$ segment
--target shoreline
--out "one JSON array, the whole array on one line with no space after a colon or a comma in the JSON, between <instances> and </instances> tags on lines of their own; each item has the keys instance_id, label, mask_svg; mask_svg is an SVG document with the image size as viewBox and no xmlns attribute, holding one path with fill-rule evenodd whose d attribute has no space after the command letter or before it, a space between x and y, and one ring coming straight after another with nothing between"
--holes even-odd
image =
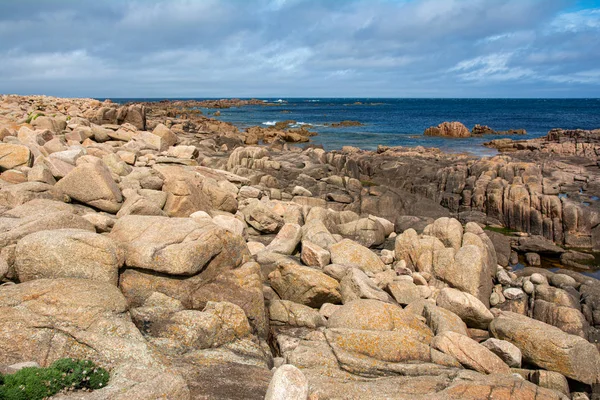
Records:
<instances>
[{"instance_id":1,"label":"shoreline","mask_svg":"<svg viewBox=\"0 0 600 400\"><path fill-rule=\"evenodd\" d=\"M600 335L600 280L572 270L588 272L600 245L600 131L553 130L545 138L494 144L511 151L490 158L448 153L436 148L381 146L373 152L349 146L333 152L311 145L299 149L291 140L308 139L308 132L261 129L241 131L234 125L165 103L158 106L48 97L0 96L0 309L5 310L0 321L0 372L21 362L52 363L54 357L85 357L110 370L109 386L94 393L99 398L122 395L134 398L183 398L265 396L270 385L281 385L278 376L289 373L302 383L320 400L372 393L364 398L441 397L481 390L483 400L496 390L509 390L516 399L537 396L559 400L572 391L591 393L600 379L600 354L596 346ZM542 264L548 257L569 268L552 272Z\"/></svg>"}]
</instances>

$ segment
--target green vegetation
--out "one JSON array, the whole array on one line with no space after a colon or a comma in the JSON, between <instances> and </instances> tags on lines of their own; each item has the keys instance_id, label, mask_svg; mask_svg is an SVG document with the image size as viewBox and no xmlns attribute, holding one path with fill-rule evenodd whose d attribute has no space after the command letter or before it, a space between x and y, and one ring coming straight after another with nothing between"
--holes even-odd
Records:
<instances>
[{"instance_id":1,"label":"green vegetation","mask_svg":"<svg viewBox=\"0 0 600 400\"><path fill-rule=\"evenodd\" d=\"M4 376L0 375L0 400L40 400L54 395L64 389L74 390L87 389L95 390L106 386L109 379L109 373L103 368L98 367L91 361L66 358L57 361L47 368L38 368L34 367L24 368L13 374Z\"/></svg>"},{"instance_id":2,"label":"green vegetation","mask_svg":"<svg viewBox=\"0 0 600 400\"><path fill-rule=\"evenodd\" d=\"M362 180L360 181L364 188L365 187L369 187L378 186L378 184L374 182L366 180Z\"/></svg>"},{"instance_id":3,"label":"green vegetation","mask_svg":"<svg viewBox=\"0 0 600 400\"><path fill-rule=\"evenodd\" d=\"M503 227L487 226L483 229L486 230L487 230L503 234L503 235L512 236L513 234L518 232L518 231L510 229L510 228Z\"/></svg>"},{"instance_id":4,"label":"green vegetation","mask_svg":"<svg viewBox=\"0 0 600 400\"><path fill-rule=\"evenodd\" d=\"M45 116L44 115L43 113L35 113L31 112L33 113L28 114L28 119L27 117L26 123L30 123L34 120L41 116Z\"/></svg>"}]
</instances>

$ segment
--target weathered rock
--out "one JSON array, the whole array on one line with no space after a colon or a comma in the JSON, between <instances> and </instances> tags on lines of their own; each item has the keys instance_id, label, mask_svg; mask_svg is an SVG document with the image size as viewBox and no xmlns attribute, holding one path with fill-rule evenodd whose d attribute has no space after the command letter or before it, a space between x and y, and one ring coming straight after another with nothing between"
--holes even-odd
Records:
<instances>
[{"instance_id":1,"label":"weathered rock","mask_svg":"<svg viewBox=\"0 0 600 400\"><path fill-rule=\"evenodd\" d=\"M522 252L532 252L544 254L557 255L564 253L565 251L564 249L556 245L551 241L541 236L534 235L532 236L519 238L518 242L518 246L516 246L516 249Z\"/></svg>"},{"instance_id":2,"label":"weathered rock","mask_svg":"<svg viewBox=\"0 0 600 400\"><path fill-rule=\"evenodd\" d=\"M217 215L212 218L212 222L217 225L233 233L241 236L245 236L246 223L235 217L227 215Z\"/></svg>"},{"instance_id":3,"label":"weathered rock","mask_svg":"<svg viewBox=\"0 0 600 400\"><path fill-rule=\"evenodd\" d=\"M341 303L340 285L337 281L321 272L314 269L289 262L283 262L278 265L278 268L269 275L269 280L273 288L282 299L288 300L315 308L319 307L325 303Z\"/></svg>"},{"instance_id":4,"label":"weathered rock","mask_svg":"<svg viewBox=\"0 0 600 400\"><path fill-rule=\"evenodd\" d=\"M432 346L446 354L456 358L463 366L486 374L501 373L505 374L510 373L510 368L496 355L486 348L467 336L454 332L446 331L433 338Z\"/></svg>"},{"instance_id":5,"label":"weathered rock","mask_svg":"<svg viewBox=\"0 0 600 400\"><path fill-rule=\"evenodd\" d=\"M83 218L68 211L54 211L43 215L35 214L28 217L16 219L17 218L0 218L0 224L7 224L1 229L5 232L0 233L0 247L5 247L15 243L20 239L32 233L46 230L63 229L80 229L95 232L94 226Z\"/></svg>"},{"instance_id":6,"label":"weathered rock","mask_svg":"<svg viewBox=\"0 0 600 400\"><path fill-rule=\"evenodd\" d=\"M187 350L212 348L221 346L234 341L247 338L251 335L251 329L245 314L239 306L228 302L208 302L203 311L185 310L177 312L167 321L157 326L152 333L154 337L167 340L158 340L154 343L170 346L182 347Z\"/></svg>"},{"instance_id":7,"label":"weathered rock","mask_svg":"<svg viewBox=\"0 0 600 400\"><path fill-rule=\"evenodd\" d=\"M280 367L276 370L270 383L264 400L306 400L308 396L309 385L307 380L303 373L297 368L292 365L288 364Z\"/></svg>"},{"instance_id":8,"label":"weathered rock","mask_svg":"<svg viewBox=\"0 0 600 400\"><path fill-rule=\"evenodd\" d=\"M315 328L326 325L326 320L318 311L310 307L285 300L272 300L269 309L270 319L272 324L281 324L302 327Z\"/></svg>"},{"instance_id":9,"label":"weathered rock","mask_svg":"<svg viewBox=\"0 0 600 400\"><path fill-rule=\"evenodd\" d=\"M496 338L511 342L521 350L524 361L548 370L558 372L572 379L589 384L597 382L600 375L600 356L595 346L584 339L574 335L570 335L555 327L519 314L508 312L501 312L490 324L490 333Z\"/></svg>"},{"instance_id":10,"label":"weathered rock","mask_svg":"<svg viewBox=\"0 0 600 400\"><path fill-rule=\"evenodd\" d=\"M410 331L414 337L425 343L429 343L433 337L431 330L419 319L419 317L394 305L375 300L360 299L349 303L337 308L329 318L327 328L341 328L357 330L388 331L400 330L405 331Z\"/></svg>"},{"instance_id":11,"label":"weathered rock","mask_svg":"<svg viewBox=\"0 0 600 400\"><path fill-rule=\"evenodd\" d=\"M447 331L455 332L459 334L467 336L468 334L466 325L459 316L450 311L426 302L425 301L422 313L426 320L428 325L436 336Z\"/></svg>"},{"instance_id":12,"label":"weathered rock","mask_svg":"<svg viewBox=\"0 0 600 400\"><path fill-rule=\"evenodd\" d=\"M319 370L304 370L305 375L309 378L312 387L319 394L319 398L330 399L342 398L347 399L363 399L374 400L379 399L402 400L427 399L445 400L452 399L468 399L472 400L489 399L516 400L526 399L547 400L565 400L564 396L552 390L542 388L513 375L501 374L485 375L469 370L455 371L451 372L430 368L428 375L422 374L415 376L387 376L376 379L360 380L355 379L354 375L348 373L326 374Z\"/></svg>"},{"instance_id":13,"label":"weathered rock","mask_svg":"<svg viewBox=\"0 0 600 400\"><path fill-rule=\"evenodd\" d=\"M302 241L309 241L327 250L332 245L338 242L337 241L330 232L322 221L315 219L306 222L302 229Z\"/></svg>"},{"instance_id":14,"label":"weathered rock","mask_svg":"<svg viewBox=\"0 0 600 400\"><path fill-rule=\"evenodd\" d=\"M15 168L21 166L31 166L32 156L30 151L28 147L22 145L5 143L0 143L0 171L3 171Z\"/></svg>"},{"instance_id":15,"label":"weathered rock","mask_svg":"<svg viewBox=\"0 0 600 400\"><path fill-rule=\"evenodd\" d=\"M471 133L465 125L459 122L444 122L440 124L436 127L430 127L425 130L424 135L427 136L437 136L448 137L461 138L470 137Z\"/></svg>"},{"instance_id":16,"label":"weathered rock","mask_svg":"<svg viewBox=\"0 0 600 400\"><path fill-rule=\"evenodd\" d=\"M493 284L489 265L482 250L479 246L471 245L465 245L454 254L452 249L439 250L434 252L433 267L435 276L440 279L446 282L451 286L468 293L476 297L486 305L489 301L489 297L491 293Z\"/></svg>"},{"instance_id":17,"label":"weathered rock","mask_svg":"<svg viewBox=\"0 0 600 400\"><path fill-rule=\"evenodd\" d=\"M23 282L37 279L78 278L103 281L117 285L119 268L123 263L123 253L110 238L84 230L62 229L36 232L21 239L18 243L16 249L15 267L19 280Z\"/></svg>"},{"instance_id":18,"label":"weathered rock","mask_svg":"<svg viewBox=\"0 0 600 400\"><path fill-rule=\"evenodd\" d=\"M395 256L397 261L404 260L408 268L424 273L433 274L433 267L435 262L434 258L447 262L453 262L454 253L454 249L446 249L441 241L435 237L429 236L424 236L420 238L413 229L408 229L396 237L395 244ZM438 267L442 272L444 263L440 262ZM443 257L441 253L436 256L436 252L443 252Z\"/></svg>"},{"instance_id":19,"label":"weathered rock","mask_svg":"<svg viewBox=\"0 0 600 400\"><path fill-rule=\"evenodd\" d=\"M437 305L454 313L460 317L469 327L487 329L488 325L493 319L492 313L487 309L483 303L473 296L455 289L449 288L443 288L440 292L437 298Z\"/></svg>"},{"instance_id":20,"label":"weathered rock","mask_svg":"<svg viewBox=\"0 0 600 400\"><path fill-rule=\"evenodd\" d=\"M538 370L531 374L531 381L537 385L541 387L547 388L558 392L568 396L570 395L569 384L566 378L560 373L551 371Z\"/></svg>"},{"instance_id":21,"label":"weathered rock","mask_svg":"<svg viewBox=\"0 0 600 400\"><path fill-rule=\"evenodd\" d=\"M518 347L507 341L497 339L493 338L490 338L481 343L485 347L491 351L503 360L509 367L516 368L521 368L522 355Z\"/></svg>"},{"instance_id":22,"label":"weathered rock","mask_svg":"<svg viewBox=\"0 0 600 400\"><path fill-rule=\"evenodd\" d=\"M118 220L109 236L123 247L125 254L125 264L130 267L139 268L176 275L194 275L200 272L208 279L217 275L223 270L231 269L241 264L249 255L244 239L212 224L202 226L191 219L154 216L146 216L128 215Z\"/></svg>"},{"instance_id":23,"label":"weathered rock","mask_svg":"<svg viewBox=\"0 0 600 400\"><path fill-rule=\"evenodd\" d=\"M89 359L108 366L129 361L144 365L156 362L143 337L125 313L127 309L127 302L116 286L106 282L81 279L40 279L32 281L0 288L0 335L2 346L0 357L0 364L12 364L25 361L35 361L43 366L47 366L57 359L68 357Z\"/></svg>"},{"instance_id":24,"label":"weathered rock","mask_svg":"<svg viewBox=\"0 0 600 400\"><path fill-rule=\"evenodd\" d=\"M104 211L115 213L120 209L123 199L120 189L112 178L109 170L103 162L99 158L96 162L82 163L70 172L54 186L63 192L73 199Z\"/></svg>"},{"instance_id":25,"label":"weathered rock","mask_svg":"<svg viewBox=\"0 0 600 400\"><path fill-rule=\"evenodd\" d=\"M295 250L299 243L302 236L301 227L297 224L285 223L281 228L274 240L266 247L266 250L288 255L293 254Z\"/></svg>"},{"instance_id":26,"label":"weathered rock","mask_svg":"<svg viewBox=\"0 0 600 400\"><path fill-rule=\"evenodd\" d=\"M284 224L283 218L279 215L274 213L270 208L260 201L257 200L252 202L246 207L241 210L241 211L245 218L247 223L259 231L265 233L277 233Z\"/></svg>"},{"instance_id":27,"label":"weathered rock","mask_svg":"<svg viewBox=\"0 0 600 400\"><path fill-rule=\"evenodd\" d=\"M340 234L355 241L364 246L369 247L382 244L384 241L386 236L384 227L376 218L362 218L360 219L343 224L337 225L337 229Z\"/></svg>"},{"instance_id":28,"label":"weathered rock","mask_svg":"<svg viewBox=\"0 0 600 400\"><path fill-rule=\"evenodd\" d=\"M387 285L387 290L398 304L406 305L417 299L421 298L419 287L412 282L396 281L397 282L392 282Z\"/></svg>"},{"instance_id":29,"label":"weathered rock","mask_svg":"<svg viewBox=\"0 0 600 400\"><path fill-rule=\"evenodd\" d=\"M156 126L156 128L151 132L162 139L162 143L165 149L176 144L178 140L176 135L168 128L162 123Z\"/></svg>"},{"instance_id":30,"label":"weathered rock","mask_svg":"<svg viewBox=\"0 0 600 400\"><path fill-rule=\"evenodd\" d=\"M406 329L387 331L359 330L335 328L325 330L326 338L340 364L344 365L344 369L359 374L372 376L377 370L379 360L388 363L402 363L418 361L423 362L432 362L434 358L437 363L449 363L453 361L443 357L415 335L413 330Z\"/></svg>"},{"instance_id":31,"label":"weathered rock","mask_svg":"<svg viewBox=\"0 0 600 400\"><path fill-rule=\"evenodd\" d=\"M331 254L331 262L335 264L341 264L357 268L365 272L374 273L380 272L384 270L385 266L379 257L369 249L359 244L348 239L345 239L340 242L332 245L328 248Z\"/></svg>"},{"instance_id":32,"label":"weathered rock","mask_svg":"<svg viewBox=\"0 0 600 400\"><path fill-rule=\"evenodd\" d=\"M536 299L533 308L533 318L559 328L564 332L579 336L583 338L587 338L587 333L589 325L584 316L579 309L550 302L540 299Z\"/></svg>"},{"instance_id":33,"label":"weathered rock","mask_svg":"<svg viewBox=\"0 0 600 400\"><path fill-rule=\"evenodd\" d=\"M392 299L389 294L380 289L363 271L357 268L350 268L340 282L340 291L343 304L346 304L359 299L373 299L385 302L392 302Z\"/></svg>"},{"instance_id":34,"label":"weathered rock","mask_svg":"<svg viewBox=\"0 0 600 400\"><path fill-rule=\"evenodd\" d=\"M508 237L500 233L489 230L485 232L490 239L496 252L498 264L504 267L508 266L511 258L511 250L510 241Z\"/></svg>"},{"instance_id":35,"label":"weathered rock","mask_svg":"<svg viewBox=\"0 0 600 400\"><path fill-rule=\"evenodd\" d=\"M441 240L444 246L453 248L454 250L458 251L462 245L463 228L460 222L453 218L442 217L436 220L425 228L423 232L425 235L434 236Z\"/></svg>"},{"instance_id":36,"label":"weathered rock","mask_svg":"<svg viewBox=\"0 0 600 400\"><path fill-rule=\"evenodd\" d=\"M163 209L170 217L187 217L197 211L210 211L212 207L210 199L202 190L202 182L194 177L190 175L177 174L177 171L170 169L168 178L165 181L162 190L167 192L167 200ZM161 168L161 173L166 173L165 168Z\"/></svg>"},{"instance_id":37,"label":"weathered rock","mask_svg":"<svg viewBox=\"0 0 600 400\"><path fill-rule=\"evenodd\" d=\"M130 304L135 307L143 306L149 297L158 292L180 301L186 309L203 310L209 301L231 302L241 307L246 314L252 327L259 336L266 338L268 331L268 319L265 309L262 286L262 278L259 265L251 261L238 267L238 259L232 257L217 274L207 275L202 273L189 277L162 275L141 270L127 269L120 275L120 287Z\"/></svg>"},{"instance_id":38,"label":"weathered rock","mask_svg":"<svg viewBox=\"0 0 600 400\"><path fill-rule=\"evenodd\" d=\"M302 241L301 259L304 264L308 266L323 268L330 263L330 253L326 250L319 246L307 240Z\"/></svg>"},{"instance_id":39,"label":"weathered rock","mask_svg":"<svg viewBox=\"0 0 600 400\"><path fill-rule=\"evenodd\" d=\"M528 265L533 266L540 266L541 264L541 260L539 254L531 252L529 252L525 254L526 261Z\"/></svg>"},{"instance_id":40,"label":"weathered rock","mask_svg":"<svg viewBox=\"0 0 600 400\"><path fill-rule=\"evenodd\" d=\"M560 288L565 287L578 287L577 282L575 279L570 276L563 274L559 273L555 273L557 274L553 274L550 278L550 281L552 285Z\"/></svg>"}]
</instances>

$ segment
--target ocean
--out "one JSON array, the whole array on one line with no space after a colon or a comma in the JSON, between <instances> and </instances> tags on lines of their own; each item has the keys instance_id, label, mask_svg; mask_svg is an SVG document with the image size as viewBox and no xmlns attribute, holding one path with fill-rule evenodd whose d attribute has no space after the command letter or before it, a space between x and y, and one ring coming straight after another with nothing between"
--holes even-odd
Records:
<instances>
[{"instance_id":1,"label":"ocean","mask_svg":"<svg viewBox=\"0 0 600 400\"><path fill-rule=\"evenodd\" d=\"M496 153L495 149L486 148L482 144L493 139L508 137L515 139L525 139L543 136L552 128L580 129L600 129L600 99L395 99L363 98L321 98L317 99L301 98L264 98L267 105L245 106L219 110L221 115L214 118L233 123L242 128L256 125L269 126L279 121L294 120L299 124L311 124L310 130L317 132L317 136L311 138L312 143L321 145L327 150L339 149L347 145L374 151L378 145L391 146L414 146L437 147L450 152L467 152L477 155L492 155ZM461 139L429 137L423 136L423 130L445 121L460 121L471 130L475 124L486 125L497 131L512 129L526 129L527 135L506 136L486 135L482 137ZM326 125L345 120L357 121L365 125L335 128ZM111 99L118 102L131 101L146 101L150 99ZM212 116L216 109L201 109L205 115Z\"/></svg>"}]
</instances>

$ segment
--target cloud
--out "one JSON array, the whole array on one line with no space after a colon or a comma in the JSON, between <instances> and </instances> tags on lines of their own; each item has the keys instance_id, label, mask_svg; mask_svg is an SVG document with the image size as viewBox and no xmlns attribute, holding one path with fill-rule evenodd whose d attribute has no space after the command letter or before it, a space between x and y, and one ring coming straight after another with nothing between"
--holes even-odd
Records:
<instances>
[{"instance_id":1,"label":"cloud","mask_svg":"<svg viewBox=\"0 0 600 400\"><path fill-rule=\"evenodd\" d=\"M600 61L600 8L577 9L576 0L223 0L105 0L101 2L22 0L18 2L0 2L0 92L45 93L68 96L127 97L320 96L407 96L411 97L504 96L600 96L600 80L597 67Z\"/></svg>"}]
</instances>

